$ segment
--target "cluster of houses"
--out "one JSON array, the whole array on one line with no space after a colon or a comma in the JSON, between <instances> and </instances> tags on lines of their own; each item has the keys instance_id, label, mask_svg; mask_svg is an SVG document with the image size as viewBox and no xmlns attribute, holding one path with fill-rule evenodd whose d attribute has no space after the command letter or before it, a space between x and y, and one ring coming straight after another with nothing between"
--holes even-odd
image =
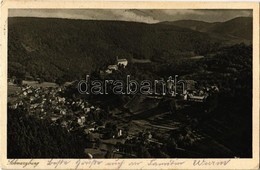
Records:
<instances>
[{"instance_id":1,"label":"cluster of houses","mask_svg":"<svg viewBox=\"0 0 260 170\"><path fill-rule=\"evenodd\" d=\"M36 87L28 84L23 86L22 84L21 91L16 93L15 96L16 100L11 102L8 107L12 109L16 109L20 107L26 109L28 114L33 115L40 119L46 119L50 121L52 125L60 125L69 131L74 131L81 129L86 134L98 133L104 140L114 138L120 139L125 138L122 146L118 150L122 152L128 152L134 147L138 144L144 145L152 143L161 144L161 143L155 140L149 131L141 133L137 136L123 135L127 133L119 128L107 128L102 122L102 125L96 123L100 118L108 116L108 113L98 106L92 104L87 101L80 98L68 98L63 96L63 91L65 91L66 86L60 87L61 86L49 87ZM182 94L183 100L194 102L204 102L213 93L218 93L219 91L217 86L206 87L198 90L195 87L196 82L192 80L187 80L186 82L185 93ZM110 74L115 71L120 67L124 68L128 65L128 61L125 59L117 59L115 65L108 65L107 69L102 73L106 74ZM176 136L180 144L181 143L186 143L190 145L200 138L192 134L189 132Z\"/></svg>"},{"instance_id":2,"label":"cluster of houses","mask_svg":"<svg viewBox=\"0 0 260 170\"><path fill-rule=\"evenodd\" d=\"M212 94L215 94L219 92L219 90L217 86L212 86L197 88L197 82L193 80L183 80L181 84L177 85L176 84L176 89L177 97L181 98L181 100L189 101L194 102L205 102L208 97ZM167 86L167 88L171 90L175 87L173 83L168 83Z\"/></svg>"},{"instance_id":3,"label":"cluster of houses","mask_svg":"<svg viewBox=\"0 0 260 170\"><path fill-rule=\"evenodd\" d=\"M15 95L16 100L9 103L8 107L12 109L16 109L20 107L24 108L28 114L33 115L40 119L46 119L50 120L54 124L59 124L65 128L69 131L74 130L77 128L86 128L88 123L90 124L94 122L93 117L97 117L101 114L104 114L104 111L100 107L94 106L84 100L80 99L75 99L67 98L62 96L62 92L64 87L35 87L27 85L23 85L20 92L17 92Z\"/></svg>"},{"instance_id":4,"label":"cluster of houses","mask_svg":"<svg viewBox=\"0 0 260 170\"><path fill-rule=\"evenodd\" d=\"M185 95L184 99L189 101L196 102L205 102L206 100L211 94L215 94L219 92L219 90L217 86L211 86L209 87L205 87L199 90L187 91L187 93Z\"/></svg>"},{"instance_id":5,"label":"cluster of houses","mask_svg":"<svg viewBox=\"0 0 260 170\"><path fill-rule=\"evenodd\" d=\"M118 70L119 66L122 66L124 69L128 64L128 60L126 59L118 59L118 58L117 56L115 64L111 65L108 65L107 69L103 71L100 72L102 73L111 74L112 72Z\"/></svg>"}]
</instances>

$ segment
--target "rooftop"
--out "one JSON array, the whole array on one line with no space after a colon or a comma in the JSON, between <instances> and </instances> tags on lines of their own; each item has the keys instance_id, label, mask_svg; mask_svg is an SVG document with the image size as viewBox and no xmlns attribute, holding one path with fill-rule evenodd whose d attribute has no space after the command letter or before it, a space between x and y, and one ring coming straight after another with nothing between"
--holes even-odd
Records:
<instances>
[{"instance_id":1,"label":"rooftop","mask_svg":"<svg viewBox=\"0 0 260 170\"><path fill-rule=\"evenodd\" d=\"M117 61L127 61L127 59L117 59Z\"/></svg>"}]
</instances>

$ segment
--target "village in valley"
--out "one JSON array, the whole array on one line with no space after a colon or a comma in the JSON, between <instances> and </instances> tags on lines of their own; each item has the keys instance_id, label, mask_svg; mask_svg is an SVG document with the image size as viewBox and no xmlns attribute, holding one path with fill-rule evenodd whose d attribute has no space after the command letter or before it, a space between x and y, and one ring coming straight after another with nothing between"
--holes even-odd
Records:
<instances>
[{"instance_id":1,"label":"village in valley","mask_svg":"<svg viewBox=\"0 0 260 170\"><path fill-rule=\"evenodd\" d=\"M15 80L9 80L9 87L14 92L8 96L8 108L13 110L20 109L25 110L30 115L38 119L48 120L51 126L59 126L66 129L69 133L77 131L81 133L90 144L85 148L86 157L95 158L141 157L152 157L148 150L155 152L153 156L160 157L171 157L175 155L183 155L184 157L193 156L202 157L201 150L193 150L194 146L205 142L211 144L215 142L202 132L192 129L198 125L198 120L194 115L190 115L187 109L192 109L192 107L200 105L202 114L206 114L217 106L207 107L208 98L216 98L219 90L216 86L206 87L199 89L195 88L197 82L187 79L185 93L176 96L154 95L147 96L140 94L127 97L121 105L114 107L101 100L100 101L77 96L73 93L73 97L66 96L67 91L75 86L75 82L67 82L60 86L54 83L23 80L20 85L14 84ZM115 65L108 65L107 69L99 71L102 77L117 72L119 66L123 72L128 63L127 59L117 59ZM228 149L216 143L215 145L224 151L217 154L232 153ZM170 150L177 153L166 153ZM112 95L110 100L114 100Z\"/></svg>"},{"instance_id":2,"label":"village in valley","mask_svg":"<svg viewBox=\"0 0 260 170\"><path fill-rule=\"evenodd\" d=\"M83 9L79 11L75 9L62 10L52 9L40 11L44 17L34 16L38 9L22 10L10 9L8 13L8 28L7 107L7 159L67 158L71 159L88 158L239 158L252 158L252 120L252 105L253 83L252 74L253 52L252 33L253 27L252 10L210 10L171 9ZM88 18L60 18L64 13L79 17L79 13ZM122 17L131 14L136 20Z\"/></svg>"}]
</instances>

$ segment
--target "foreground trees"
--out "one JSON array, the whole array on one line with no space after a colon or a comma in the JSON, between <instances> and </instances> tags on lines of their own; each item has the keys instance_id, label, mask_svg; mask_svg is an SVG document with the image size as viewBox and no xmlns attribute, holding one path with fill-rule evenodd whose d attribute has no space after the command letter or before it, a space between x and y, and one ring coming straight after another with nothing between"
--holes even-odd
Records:
<instances>
[{"instance_id":1,"label":"foreground trees","mask_svg":"<svg viewBox=\"0 0 260 170\"><path fill-rule=\"evenodd\" d=\"M84 141L84 138L78 134L68 132L60 126L51 126L47 120L40 120L31 116L27 115L23 109L19 108L15 110L8 110L8 137L7 141L8 145L7 154L8 158L62 158L81 158L85 157L84 150L87 141Z\"/></svg>"}]
</instances>

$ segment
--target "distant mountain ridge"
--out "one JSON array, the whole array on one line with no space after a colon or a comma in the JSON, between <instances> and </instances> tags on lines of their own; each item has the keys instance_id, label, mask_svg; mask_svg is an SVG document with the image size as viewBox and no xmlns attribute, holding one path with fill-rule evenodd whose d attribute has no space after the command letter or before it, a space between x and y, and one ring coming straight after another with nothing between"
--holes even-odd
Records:
<instances>
[{"instance_id":1,"label":"distant mountain ridge","mask_svg":"<svg viewBox=\"0 0 260 170\"><path fill-rule=\"evenodd\" d=\"M193 30L207 33L212 34L217 34L225 36L229 36L231 38L238 38L248 40L252 40L252 28L253 26L252 17L238 17L233 19L232 19L225 22L216 22L212 23L208 22L193 20L181 20L170 22L161 22L162 24L173 25L185 28L188 28Z\"/></svg>"}]
</instances>

